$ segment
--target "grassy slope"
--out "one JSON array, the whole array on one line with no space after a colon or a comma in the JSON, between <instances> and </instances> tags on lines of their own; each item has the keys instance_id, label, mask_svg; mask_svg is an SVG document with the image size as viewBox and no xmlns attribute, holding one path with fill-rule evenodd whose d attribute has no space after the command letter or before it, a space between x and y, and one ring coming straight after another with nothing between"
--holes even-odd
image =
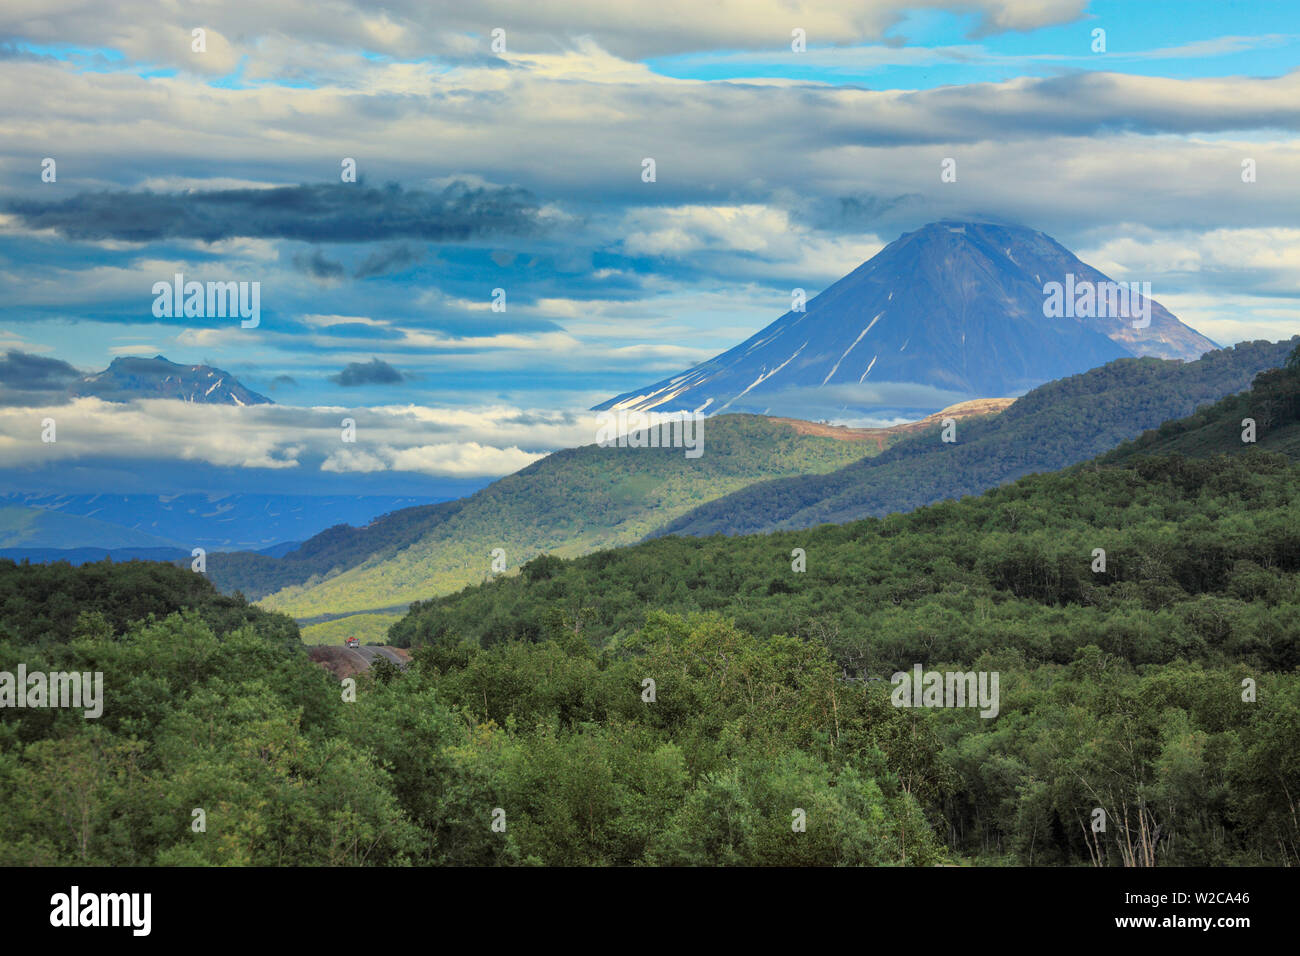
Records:
<instances>
[{"instance_id":1,"label":"grassy slope","mask_svg":"<svg viewBox=\"0 0 1300 956\"><path fill-rule=\"evenodd\" d=\"M356 637L364 643L384 641L391 625L402 618L403 614L358 614L332 620L300 626L303 643L315 645L342 645L350 637Z\"/></svg>"},{"instance_id":2,"label":"grassy slope","mask_svg":"<svg viewBox=\"0 0 1300 956\"><path fill-rule=\"evenodd\" d=\"M300 617L370 611L448 593L489 577L492 549L503 548L508 572L541 551L569 557L637 541L660 524L713 498L774 476L825 473L878 451L876 442L800 434L793 426L750 415L728 415L706 420L703 456L688 460L681 449L583 447L560 451L472 495L454 508L440 509L437 521L420 537L395 552L379 554L337 574L282 589L262 600L264 606Z\"/></svg>"},{"instance_id":3,"label":"grassy slope","mask_svg":"<svg viewBox=\"0 0 1300 956\"><path fill-rule=\"evenodd\" d=\"M1183 363L1153 359L1125 359L1033 389L1000 416L958 426L956 443L941 443L938 428L897 443L883 454L820 477L765 482L718 499L659 528L654 534L735 535L808 527L906 511L941 500L977 493L1035 472L1053 471L1097 456L1163 422L1191 414L1198 407L1249 387L1257 373L1281 365L1297 341L1248 343L1211 353L1197 362Z\"/></svg>"},{"instance_id":4,"label":"grassy slope","mask_svg":"<svg viewBox=\"0 0 1300 956\"><path fill-rule=\"evenodd\" d=\"M279 557L253 552L211 553L208 557L208 576L224 593L239 591L252 601L285 588L335 574L368 560L397 553L410 545L458 511L466 499L406 508L379 516L364 526L336 525L309 538L292 551Z\"/></svg>"}]
</instances>

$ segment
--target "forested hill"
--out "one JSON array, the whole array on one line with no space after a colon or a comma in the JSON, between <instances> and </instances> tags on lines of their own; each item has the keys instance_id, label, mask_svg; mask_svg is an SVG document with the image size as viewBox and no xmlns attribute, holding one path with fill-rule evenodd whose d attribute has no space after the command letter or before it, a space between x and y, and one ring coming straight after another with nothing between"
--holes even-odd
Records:
<instances>
[{"instance_id":1,"label":"forested hill","mask_svg":"<svg viewBox=\"0 0 1300 956\"><path fill-rule=\"evenodd\" d=\"M688 460L682 448L623 448L592 445L559 451L459 501L396 511L363 528L336 527L316 536L280 560L251 554L209 555L208 572L222 590L240 590L299 618L389 608L480 581L490 574L493 549L501 548L509 570L543 550L570 555L637 541L665 521L722 494L774 476L823 473L879 451L903 431L811 430L753 415L730 415L707 419L702 425L703 455Z\"/></svg>"},{"instance_id":2,"label":"forested hill","mask_svg":"<svg viewBox=\"0 0 1300 956\"><path fill-rule=\"evenodd\" d=\"M414 606L389 632L391 644L477 646L577 632L590 641L616 643L639 627L649 611L719 611L756 636L792 634L826 641L844 666L886 676L915 658L970 663L987 649L1013 647L1031 661L1068 661L1076 648L1090 643L1137 663L1246 654L1260 664L1288 669L1300 663L1300 504L1295 499L1300 467L1281 455L1257 450L1203 460L1176 457L1136 460L1133 467L1082 465L1063 472L1031 476L979 496L927 506L911 513L767 535L662 538L569 561L544 555L524 566L522 573ZM1092 571L1097 547L1106 550L1105 571ZM801 548L806 571L795 570Z\"/></svg>"},{"instance_id":3,"label":"forested hill","mask_svg":"<svg viewBox=\"0 0 1300 956\"><path fill-rule=\"evenodd\" d=\"M366 560L396 553L451 517L464 506L466 498L451 501L405 508L378 517L364 526L336 525L314 535L293 550L278 558L252 551L212 553L207 558L207 575L221 590L228 593L237 591L254 600L285 587L352 567Z\"/></svg>"},{"instance_id":4,"label":"forested hill","mask_svg":"<svg viewBox=\"0 0 1300 956\"><path fill-rule=\"evenodd\" d=\"M1192 363L1152 359L1120 359L1091 371L1052 382L1030 391L999 416L957 426L955 443L942 442L940 428L903 440L876 458L859 461L826 475L775 480L754 485L704 505L654 531L655 535L743 534L836 523L909 510L930 503L977 493L1034 472L1052 471L1092 458L1169 420L1187 416L1202 405L1246 389L1260 372L1281 366L1300 338L1283 343L1254 342L1212 352Z\"/></svg>"},{"instance_id":5,"label":"forested hill","mask_svg":"<svg viewBox=\"0 0 1300 956\"><path fill-rule=\"evenodd\" d=\"M1124 462L1140 455L1178 454L1199 457L1222 453L1239 454L1258 448L1278 452L1293 460L1300 459L1300 347L1287 358L1285 367L1262 372L1249 391L1228 396L1186 418L1167 422L1118 447L1103 458L1106 463Z\"/></svg>"},{"instance_id":6,"label":"forested hill","mask_svg":"<svg viewBox=\"0 0 1300 956\"><path fill-rule=\"evenodd\" d=\"M33 564L0 559L0 641L10 640L34 646L66 643L78 634L120 634L131 625L153 617L162 618L188 609L207 626L224 633L245 626L253 627L276 644L294 649L302 647L298 628L293 619L249 605L241 596L221 595L204 575L168 563L145 561L114 562L102 561L75 567L67 563Z\"/></svg>"}]
</instances>

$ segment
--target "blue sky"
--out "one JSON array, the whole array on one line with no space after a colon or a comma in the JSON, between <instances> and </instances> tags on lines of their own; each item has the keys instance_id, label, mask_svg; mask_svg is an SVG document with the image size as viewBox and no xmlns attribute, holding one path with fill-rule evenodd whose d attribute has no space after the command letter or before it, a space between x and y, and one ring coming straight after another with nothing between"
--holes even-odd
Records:
<instances>
[{"instance_id":1,"label":"blue sky","mask_svg":"<svg viewBox=\"0 0 1300 956\"><path fill-rule=\"evenodd\" d=\"M304 436L328 431L314 409L367 409L385 417L386 450L366 458L304 453L302 460L359 476L399 470L458 479L507 472L553 448L590 439L578 413L605 398L683 369L741 341L785 312L793 286L815 294L902 233L942 217L1003 218L1043 230L1118 280L1151 281L1155 299L1220 343L1297 334L1300 287L1300 12L1293 4L970 0L964 3L605 3L349 3L352 16L323 18L307 0L203 6L127 0L99 9L59 0L34 13L0 10L0 347L97 371L121 354L217 365L302 416ZM195 280L260 282L263 315L256 330L216 318L156 318L151 286L180 272ZM215 467L260 467L256 454L241 461L214 426L186 424L212 441L160 439L159 446ZM0 434L25 434L32 412L0 410ZM377 362L397 373L365 385L344 369ZM295 461L293 436L266 437L273 461ZM939 183L938 163L954 155L962 172L954 187ZM102 410L89 434L113 434L119 409ZM342 159L356 159L360 182L341 182ZM793 28L807 30L807 52L790 51ZM57 182L41 181L43 158L57 161ZM1244 158L1257 162L1257 182L1240 181ZM656 159L656 182L641 181L643 158ZM1106 30L1106 53L1093 53L1093 29ZM506 50L491 49L492 28L505 29ZM204 52L192 50L194 27L206 30ZM505 311L492 310L494 289L505 290Z\"/></svg>"},{"instance_id":2,"label":"blue sky","mask_svg":"<svg viewBox=\"0 0 1300 956\"><path fill-rule=\"evenodd\" d=\"M911 11L879 43L824 46L807 37L812 57L792 58L784 51L715 51L651 58L647 63L660 74L699 80L729 80L775 76L812 82L860 84L875 89L930 89L938 86L1008 81L1020 76L1051 76L1074 71L1111 71L1143 76L1189 78L1234 76L1270 77L1286 74L1300 61L1300 8L1288 3L1228 3L1211 0L1127 0L1087 3L1087 13L1078 20L1028 31L976 36L979 15L936 9ZM1093 29L1105 29L1105 54L1093 52Z\"/></svg>"}]
</instances>

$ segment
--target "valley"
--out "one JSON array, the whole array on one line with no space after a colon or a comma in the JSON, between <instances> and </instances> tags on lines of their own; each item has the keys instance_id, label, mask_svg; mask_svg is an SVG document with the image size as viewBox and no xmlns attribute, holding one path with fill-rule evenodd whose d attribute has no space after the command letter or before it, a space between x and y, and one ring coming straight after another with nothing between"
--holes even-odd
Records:
<instances>
[{"instance_id":1,"label":"valley","mask_svg":"<svg viewBox=\"0 0 1300 956\"><path fill-rule=\"evenodd\" d=\"M307 626L314 640L347 636L344 615L359 615L351 624L363 640L379 640L390 619L373 612L481 582L492 576L491 551L503 549L508 573L515 573L522 564L541 552L571 556L634 542L667 521L712 498L768 478L826 472L871 455L907 434L905 429L878 429L847 434L744 415L711 417L702 423L706 452L697 460L685 459L679 449L587 446L561 451L458 502L422 510L397 511L365 529L335 529L305 543L299 551L274 560L250 556L212 554L209 566L214 581L225 590L239 589L265 606L304 619L328 615L332 620ZM1003 402L956 410L955 415L986 414ZM294 575L268 595L263 590L276 573ZM314 552L333 537L347 544Z\"/></svg>"},{"instance_id":2,"label":"valley","mask_svg":"<svg viewBox=\"0 0 1300 956\"><path fill-rule=\"evenodd\" d=\"M492 549L503 549L511 573L538 554L574 557L663 535L747 534L902 513L933 502L976 494L1033 472L1052 471L1103 453L1153 427L1246 388L1259 373L1282 364L1295 343L1249 343L1209 353L1195 362L1129 358L1037 388L1019 399L969 401L911 423L885 428L850 428L754 416L714 416L703 422L707 451L693 464L671 449L586 447L558 453L460 502L394 513L363 529L333 529L278 559L249 555L211 555L211 575L219 587L240 592L302 621L309 640L331 644L354 634L364 640L383 640L401 607L491 579ZM941 422L956 421L958 442L940 442Z\"/></svg>"}]
</instances>

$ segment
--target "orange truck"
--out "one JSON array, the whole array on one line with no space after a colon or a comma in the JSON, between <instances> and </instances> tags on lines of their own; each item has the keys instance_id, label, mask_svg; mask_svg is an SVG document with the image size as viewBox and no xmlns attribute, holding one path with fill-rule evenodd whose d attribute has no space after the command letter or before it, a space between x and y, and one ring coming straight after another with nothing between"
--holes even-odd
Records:
<instances>
[{"instance_id":1,"label":"orange truck","mask_svg":"<svg viewBox=\"0 0 1300 956\"><path fill-rule=\"evenodd\" d=\"M346 646L350 648L354 648L359 647L360 643L359 638L355 637L349 637L346 641Z\"/></svg>"}]
</instances>

